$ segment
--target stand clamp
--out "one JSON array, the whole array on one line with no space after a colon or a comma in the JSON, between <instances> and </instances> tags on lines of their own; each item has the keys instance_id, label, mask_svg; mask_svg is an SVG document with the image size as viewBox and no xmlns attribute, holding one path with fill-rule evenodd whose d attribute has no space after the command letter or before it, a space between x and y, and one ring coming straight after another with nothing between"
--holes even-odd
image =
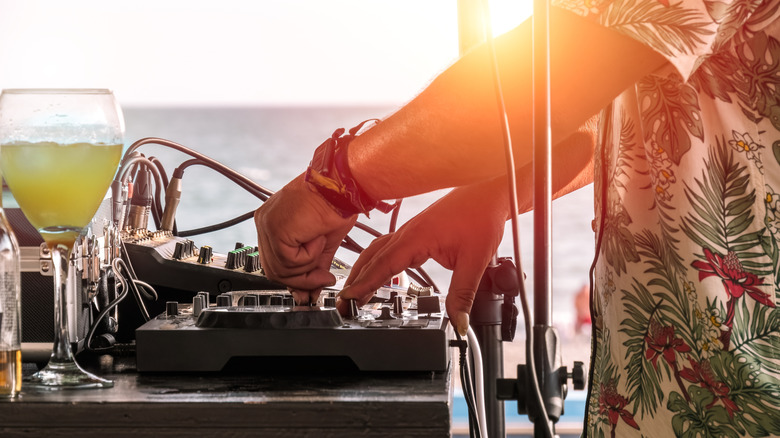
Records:
<instances>
[{"instance_id":1,"label":"stand clamp","mask_svg":"<svg viewBox=\"0 0 780 438\"><path fill-rule=\"evenodd\" d=\"M480 344L484 372L485 402L488 436L501 437L505 435L505 416L503 402L497 397L496 382L503 374L503 354L502 341L513 341L517 324L518 311L513 301L519 293L520 284L517 277L515 265L510 258L498 258L486 268L478 287L470 315L470 323Z\"/></svg>"}]
</instances>

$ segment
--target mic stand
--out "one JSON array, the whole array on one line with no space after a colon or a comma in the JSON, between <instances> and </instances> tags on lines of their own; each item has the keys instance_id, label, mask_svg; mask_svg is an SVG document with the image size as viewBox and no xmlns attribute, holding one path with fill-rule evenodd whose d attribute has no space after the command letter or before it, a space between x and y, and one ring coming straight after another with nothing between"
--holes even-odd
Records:
<instances>
[{"instance_id":1,"label":"mic stand","mask_svg":"<svg viewBox=\"0 0 780 438\"><path fill-rule=\"evenodd\" d=\"M550 6L548 0L534 0L533 29L533 121L534 217L534 323L532 337L534 341L532 353L543 405L547 415L544 419L535 397L531 397L532 380L524 365L518 365L517 380L503 379L497 383L499 399L518 399L518 413L527 413L534 424L534 437L546 437L548 432L555 434L554 425L563 413L563 401L568 390L567 381L570 376L576 389L584 389L584 372L582 362L575 362L573 373L569 374L567 368L562 366L557 330L551 325L552 316L551 269L551 147L550 130L551 124L550 101L550 51L549 16Z\"/></svg>"},{"instance_id":2,"label":"mic stand","mask_svg":"<svg viewBox=\"0 0 780 438\"><path fill-rule=\"evenodd\" d=\"M519 284L515 267L510 258L497 258L487 267L478 286L470 315L470 324L479 342L483 364L484 382L484 402L486 414L488 437L505 437L505 413L503 401L498 398L496 382L503 376L503 341L513 341L518 313L513 299L519 294Z\"/></svg>"}]
</instances>

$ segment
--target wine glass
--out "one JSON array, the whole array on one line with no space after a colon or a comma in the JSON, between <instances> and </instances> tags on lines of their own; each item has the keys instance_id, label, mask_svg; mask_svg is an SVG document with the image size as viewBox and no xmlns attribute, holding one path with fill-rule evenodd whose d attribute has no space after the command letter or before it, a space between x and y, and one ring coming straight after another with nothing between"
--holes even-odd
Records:
<instances>
[{"instance_id":1,"label":"wine glass","mask_svg":"<svg viewBox=\"0 0 780 438\"><path fill-rule=\"evenodd\" d=\"M41 235L51 253L54 278L54 339L52 355L47 365L24 382L25 387L52 389L112 387L114 383L84 371L76 362L72 353L68 332L67 273L71 251L78 236L95 214L106 193L118 166L123 147L124 123L122 113L111 91L104 89L5 89L0 94L0 158L3 176L25 216Z\"/></svg>"}]
</instances>

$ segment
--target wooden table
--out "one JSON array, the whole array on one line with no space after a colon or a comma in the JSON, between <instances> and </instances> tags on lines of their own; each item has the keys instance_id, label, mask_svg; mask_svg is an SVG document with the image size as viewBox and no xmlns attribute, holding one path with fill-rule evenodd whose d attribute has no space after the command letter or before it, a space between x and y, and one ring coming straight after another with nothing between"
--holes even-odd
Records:
<instances>
[{"instance_id":1,"label":"wooden table","mask_svg":"<svg viewBox=\"0 0 780 438\"><path fill-rule=\"evenodd\" d=\"M322 372L306 373L220 374L202 375L140 374L135 371L132 359L119 359L102 356L99 374L116 382L114 388L93 390L49 391L24 390L16 400L0 400L0 437L7 437L168 437L339 437L365 436L376 437L450 437L452 384L451 372L395 373L344 373Z\"/></svg>"}]
</instances>

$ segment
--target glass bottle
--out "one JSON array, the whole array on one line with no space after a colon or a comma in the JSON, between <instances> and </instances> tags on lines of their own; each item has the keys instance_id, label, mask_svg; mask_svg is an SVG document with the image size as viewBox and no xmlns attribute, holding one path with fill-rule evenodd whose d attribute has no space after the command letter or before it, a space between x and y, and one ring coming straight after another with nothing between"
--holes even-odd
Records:
<instances>
[{"instance_id":1,"label":"glass bottle","mask_svg":"<svg viewBox=\"0 0 780 438\"><path fill-rule=\"evenodd\" d=\"M2 199L0 196L0 397L15 397L21 389L22 381L21 350L21 298L20 275L20 254L18 244L5 215L2 206Z\"/></svg>"}]
</instances>

